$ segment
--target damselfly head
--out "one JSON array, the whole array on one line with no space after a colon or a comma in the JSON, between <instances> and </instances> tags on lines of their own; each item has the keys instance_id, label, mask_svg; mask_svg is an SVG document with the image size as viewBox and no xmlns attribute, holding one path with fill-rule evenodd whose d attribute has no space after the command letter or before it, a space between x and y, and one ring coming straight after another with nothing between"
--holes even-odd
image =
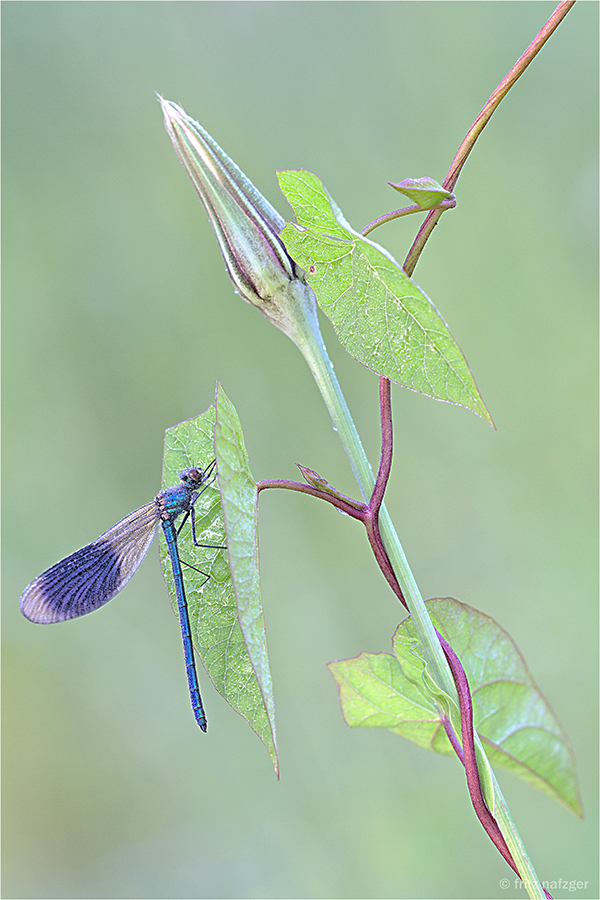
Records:
<instances>
[{"instance_id":1,"label":"damselfly head","mask_svg":"<svg viewBox=\"0 0 600 900\"><path fill-rule=\"evenodd\" d=\"M191 488L195 489L204 484L212 478L215 469L216 461L213 461L205 470L200 466L188 468L179 473L179 477L183 483Z\"/></svg>"},{"instance_id":2,"label":"damselfly head","mask_svg":"<svg viewBox=\"0 0 600 900\"><path fill-rule=\"evenodd\" d=\"M193 467L188 469L184 470L179 473L180 480L187 485L194 488L199 486L203 483L204 473L201 468Z\"/></svg>"}]
</instances>

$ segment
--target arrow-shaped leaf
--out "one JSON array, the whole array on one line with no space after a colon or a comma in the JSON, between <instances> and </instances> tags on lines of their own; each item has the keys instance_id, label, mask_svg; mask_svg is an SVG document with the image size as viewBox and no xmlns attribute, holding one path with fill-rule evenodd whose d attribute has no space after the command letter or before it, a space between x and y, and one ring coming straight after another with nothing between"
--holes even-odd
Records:
<instances>
[{"instance_id":1,"label":"arrow-shaped leaf","mask_svg":"<svg viewBox=\"0 0 600 900\"><path fill-rule=\"evenodd\" d=\"M581 816L581 805L573 756L567 736L550 706L535 683L520 652L511 637L493 619L451 598L426 601L436 626L457 653L467 675L473 700L474 724L491 764L504 768L561 802ZM409 617L399 627L394 637L394 654L360 654L357 658L330 663L329 667L338 685L344 718L350 726L387 728L423 747L447 755L454 753L442 727L437 705L425 686L422 661L415 651L416 633Z\"/></svg>"},{"instance_id":2,"label":"arrow-shaped leaf","mask_svg":"<svg viewBox=\"0 0 600 900\"><path fill-rule=\"evenodd\" d=\"M307 281L315 292L318 304L332 322L341 343L354 358L377 373L408 388L441 400L465 406L493 424L462 352L434 305L384 248L353 230L318 178L310 172L303 170L278 173L280 185L296 215L297 225L287 223L280 236L293 259L306 270Z\"/></svg>"}]
</instances>

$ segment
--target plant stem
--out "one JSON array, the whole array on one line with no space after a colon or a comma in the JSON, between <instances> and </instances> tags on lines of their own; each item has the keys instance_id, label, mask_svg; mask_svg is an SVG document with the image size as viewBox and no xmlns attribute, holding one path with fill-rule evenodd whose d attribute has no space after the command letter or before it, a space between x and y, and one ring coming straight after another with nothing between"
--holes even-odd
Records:
<instances>
[{"instance_id":1,"label":"plant stem","mask_svg":"<svg viewBox=\"0 0 600 900\"><path fill-rule=\"evenodd\" d=\"M375 485L375 478L348 408L320 333L316 336L313 329L302 337L296 334L296 341L309 366L329 411L365 501L372 496ZM434 681L454 702L458 710L459 701L452 673L388 512L383 504L379 512L379 526L386 552L407 605L421 643L421 647ZM544 900L545 895L513 821L494 775L487 763L487 759L479 738L475 732L474 739L479 757L490 771L493 795L488 802L528 892L534 900ZM461 723L459 718L452 723L456 731L460 734Z\"/></svg>"},{"instance_id":2,"label":"plant stem","mask_svg":"<svg viewBox=\"0 0 600 900\"><path fill-rule=\"evenodd\" d=\"M338 433L364 499L368 503L375 486L375 478L336 376L321 335L312 330L295 339L310 368L331 416L334 428ZM379 525L383 542L414 622L434 679L448 694L458 702L451 673L428 614L422 597L388 512L383 504L379 513Z\"/></svg>"},{"instance_id":3,"label":"plant stem","mask_svg":"<svg viewBox=\"0 0 600 900\"><path fill-rule=\"evenodd\" d=\"M575 0L563 0L557 7L546 23L522 55L493 92L467 133L453 160L443 183L445 189L453 191L461 170L477 139L501 101L544 45L574 4ZM407 256L403 267L408 276L412 274L425 244L440 218L444 209L437 209L431 211L423 223Z\"/></svg>"},{"instance_id":4,"label":"plant stem","mask_svg":"<svg viewBox=\"0 0 600 900\"><path fill-rule=\"evenodd\" d=\"M329 503L345 514L362 522L365 518L365 513L366 505L358 503L350 498L328 492L310 485L283 479L270 479L257 482L257 494L266 489L283 489L301 492L313 497Z\"/></svg>"},{"instance_id":5,"label":"plant stem","mask_svg":"<svg viewBox=\"0 0 600 900\"><path fill-rule=\"evenodd\" d=\"M458 657L437 630L435 633L449 664L459 700L460 720L456 721L455 709L450 709L450 718L443 714L444 727L453 746L466 770L469 792L476 812L486 832L507 862L519 876L523 871L528 882L533 878L537 887L537 880L504 801L473 725L472 701L466 675ZM406 602L381 538L379 527L379 515L391 469L393 446L393 434L391 408L391 386L388 379L380 378L380 399L382 439L379 470L369 503L361 503L336 492L324 481L322 487L279 479L262 481L257 484L257 492L270 488L295 490L326 501L365 525L369 541L381 570L395 595L406 608ZM483 792L479 766L487 773L492 808L498 810L519 865L515 861L496 819L492 814ZM305 476L320 477L300 467ZM455 733L462 733L462 748Z\"/></svg>"},{"instance_id":6,"label":"plant stem","mask_svg":"<svg viewBox=\"0 0 600 900\"><path fill-rule=\"evenodd\" d=\"M402 208L383 215L367 225L362 229L360 233L365 236L367 235L377 227L400 217L416 213L429 211L418 205ZM437 206L433 208L442 211L456 207L456 200L453 198L444 200Z\"/></svg>"}]
</instances>

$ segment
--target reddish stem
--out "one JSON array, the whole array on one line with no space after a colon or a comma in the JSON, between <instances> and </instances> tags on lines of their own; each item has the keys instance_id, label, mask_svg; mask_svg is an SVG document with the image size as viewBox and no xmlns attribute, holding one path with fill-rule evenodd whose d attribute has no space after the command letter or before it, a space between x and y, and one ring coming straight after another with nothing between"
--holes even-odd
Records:
<instances>
[{"instance_id":1,"label":"reddish stem","mask_svg":"<svg viewBox=\"0 0 600 900\"><path fill-rule=\"evenodd\" d=\"M458 754L465 768L469 792L474 809L485 830L501 854L518 876L519 873L509 849L501 832L485 801L481 788L476 758L474 739L472 699L466 674L458 657L451 647L439 633L436 628L436 633L446 657L454 679L458 694L461 718L462 744L462 753Z\"/></svg>"},{"instance_id":2,"label":"reddish stem","mask_svg":"<svg viewBox=\"0 0 600 900\"><path fill-rule=\"evenodd\" d=\"M562 0L541 30L494 91L470 128L454 158L443 183L445 189L453 191L462 168L478 137L503 98L532 61L574 4L575 0ZM425 245L442 214L442 208L430 212L421 226L403 265L404 272L411 276Z\"/></svg>"},{"instance_id":3,"label":"reddish stem","mask_svg":"<svg viewBox=\"0 0 600 900\"><path fill-rule=\"evenodd\" d=\"M391 407L391 385L390 380L382 376L379 383L381 430L381 449L378 473L370 500L366 506L364 522L370 544L379 566L388 583L402 604L408 611L408 606L384 546L379 527L379 514L391 470L393 451L393 429Z\"/></svg>"},{"instance_id":4,"label":"reddish stem","mask_svg":"<svg viewBox=\"0 0 600 900\"><path fill-rule=\"evenodd\" d=\"M476 813L488 835L504 858L518 875L518 871L498 825L486 804L481 788L477 764L474 737L472 700L466 675L458 657L447 641L435 630L450 667L456 686L461 714L462 750L455 736L451 743L465 767L469 792ZM381 538L379 528L379 512L391 470L393 447L393 431L391 405L391 385L388 379L380 377L380 402L382 439L379 469L374 489L367 508L368 514L365 523L370 542L384 576L402 603L407 606Z\"/></svg>"},{"instance_id":5,"label":"reddish stem","mask_svg":"<svg viewBox=\"0 0 600 900\"><path fill-rule=\"evenodd\" d=\"M465 767L469 793L477 816L494 844L512 869L520 875L499 827L486 803L482 792L477 764L474 737L472 700L466 675L458 657L447 641L435 630L450 667L457 690L461 717L462 750L449 724L443 723L448 735L448 726L452 734L451 743ZM393 431L391 407L391 385L388 379L380 377L380 402L382 439L379 469L374 489L367 508L368 514L365 523L370 542L384 576L402 603L407 605L382 542L379 529L379 512L391 470L393 447Z\"/></svg>"},{"instance_id":6,"label":"reddish stem","mask_svg":"<svg viewBox=\"0 0 600 900\"><path fill-rule=\"evenodd\" d=\"M258 482L257 492L269 488L282 488L298 491L326 501L347 514L363 522L378 565L391 588L403 605L408 608L381 537L379 526L379 514L391 470L393 451L393 428L391 406L391 385L388 379L380 377L381 444L380 463L373 491L368 504L361 503L345 496L309 485L280 479ZM458 694L461 719L462 748L447 717L443 716L442 721L451 744L465 768L469 793L476 813L486 832L505 860L519 876L518 870L498 825L486 804L481 788L475 750L472 701L467 678L459 659L445 639L436 631L451 670Z\"/></svg>"},{"instance_id":7,"label":"reddish stem","mask_svg":"<svg viewBox=\"0 0 600 900\"><path fill-rule=\"evenodd\" d=\"M366 236L376 228L400 217L416 213L429 211L418 205L402 208L383 215L370 223L361 230L361 235ZM456 207L456 198L447 198L433 208L442 211Z\"/></svg>"},{"instance_id":8,"label":"reddish stem","mask_svg":"<svg viewBox=\"0 0 600 900\"><path fill-rule=\"evenodd\" d=\"M367 505L337 493L332 493L315 487L311 485L305 484L283 479L272 479L262 481L257 483L257 494L265 489L274 488L291 490L301 492L325 501L329 503L348 515L360 521L365 521Z\"/></svg>"},{"instance_id":9,"label":"reddish stem","mask_svg":"<svg viewBox=\"0 0 600 900\"><path fill-rule=\"evenodd\" d=\"M379 468L372 495L367 505L346 496L309 485L280 479L258 482L257 492L269 488L282 488L298 491L326 501L365 525L369 541L379 566L390 587L404 606L408 608L382 540L379 528L379 514L391 469L393 450L393 431L391 407L391 388L389 380L382 377L380 381L380 401L382 442ZM461 718L462 748L447 717L442 716L442 722L452 746L465 768L469 793L476 813L486 832L505 860L519 876L518 870L498 825L486 804L481 788L475 752L472 701L467 678L459 659L451 647L436 630L437 635L447 659L457 690Z\"/></svg>"},{"instance_id":10,"label":"reddish stem","mask_svg":"<svg viewBox=\"0 0 600 900\"><path fill-rule=\"evenodd\" d=\"M382 376L379 383L381 431L382 436L379 468L373 491L368 505L374 518L378 518L386 487L390 476L393 452L393 429L391 407L391 385L390 380Z\"/></svg>"}]
</instances>

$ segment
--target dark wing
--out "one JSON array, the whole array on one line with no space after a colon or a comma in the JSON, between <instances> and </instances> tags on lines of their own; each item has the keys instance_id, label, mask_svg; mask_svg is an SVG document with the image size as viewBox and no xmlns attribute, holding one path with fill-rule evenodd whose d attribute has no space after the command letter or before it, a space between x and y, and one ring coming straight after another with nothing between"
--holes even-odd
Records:
<instances>
[{"instance_id":1,"label":"dark wing","mask_svg":"<svg viewBox=\"0 0 600 900\"><path fill-rule=\"evenodd\" d=\"M104 605L118 593L135 573L148 550L153 538L158 519L157 505L153 501L128 515L99 538L56 564L36 578L25 590L20 600L20 609L24 616L32 622L45 624L63 621L84 615Z\"/></svg>"}]
</instances>

